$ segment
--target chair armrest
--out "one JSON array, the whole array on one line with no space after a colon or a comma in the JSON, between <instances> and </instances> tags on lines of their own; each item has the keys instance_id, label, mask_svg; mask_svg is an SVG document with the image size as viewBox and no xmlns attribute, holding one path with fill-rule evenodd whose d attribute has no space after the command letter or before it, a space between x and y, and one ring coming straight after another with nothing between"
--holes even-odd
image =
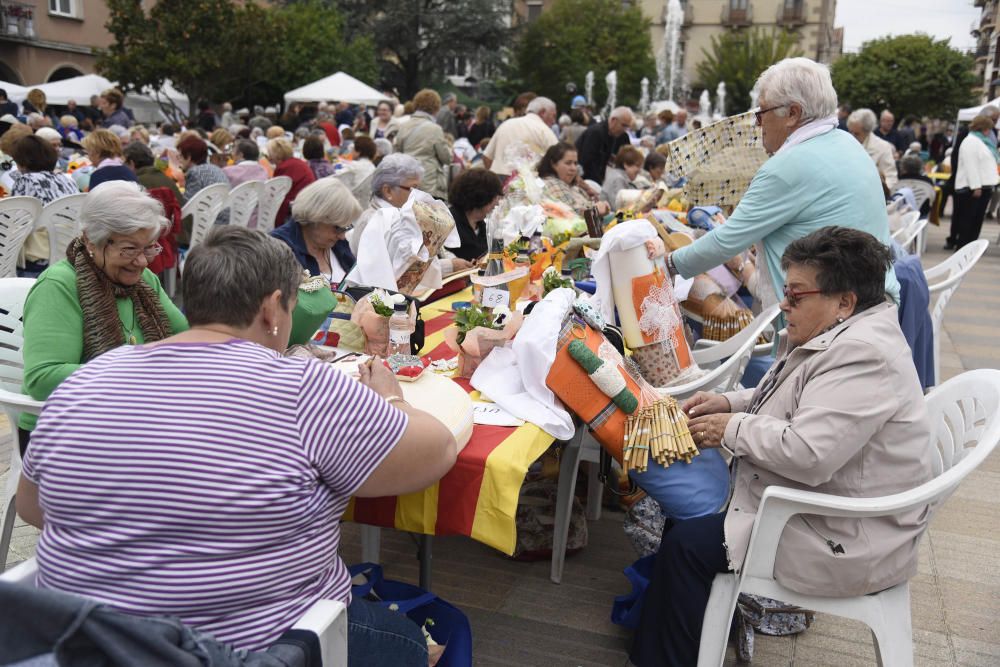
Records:
<instances>
[{"instance_id":1,"label":"chair armrest","mask_svg":"<svg viewBox=\"0 0 1000 667\"><path fill-rule=\"evenodd\" d=\"M37 573L37 561L34 556L3 573L0 577L0 582L23 585L34 585L35 580Z\"/></svg>"},{"instance_id":2,"label":"chair armrest","mask_svg":"<svg viewBox=\"0 0 1000 667\"><path fill-rule=\"evenodd\" d=\"M343 602L332 600L317 600L293 626L292 629L311 631L318 636L321 648L323 667L347 667L347 609Z\"/></svg>"},{"instance_id":3,"label":"chair armrest","mask_svg":"<svg viewBox=\"0 0 1000 667\"><path fill-rule=\"evenodd\" d=\"M25 394L0 389L0 405L12 410L38 415L40 414L45 402L36 400Z\"/></svg>"}]
</instances>

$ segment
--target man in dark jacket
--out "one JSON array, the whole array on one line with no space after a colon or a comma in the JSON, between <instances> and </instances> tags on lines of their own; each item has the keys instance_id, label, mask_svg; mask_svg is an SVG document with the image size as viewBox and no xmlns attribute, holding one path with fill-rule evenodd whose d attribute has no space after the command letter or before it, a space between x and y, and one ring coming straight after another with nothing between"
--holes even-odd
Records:
<instances>
[{"instance_id":1,"label":"man in dark jacket","mask_svg":"<svg viewBox=\"0 0 1000 667\"><path fill-rule=\"evenodd\" d=\"M603 183L605 171L611 158L616 155L620 147L630 142L627 130L633 124L633 115L629 107L618 107L612 111L607 120L590 126L580 136L576 144L579 163L583 171L583 178L593 180L599 184Z\"/></svg>"},{"instance_id":2,"label":"man in dark jacket","mask_svg":"<svg viewBox=\"0 0 1000 667\"><path fill-rule=\"evenodd\" d=\"M8 99L6 90L0 88L0 116L8 114L16 116L18 112L18 108L16 104Z\"/></svg>"}]
</instances>

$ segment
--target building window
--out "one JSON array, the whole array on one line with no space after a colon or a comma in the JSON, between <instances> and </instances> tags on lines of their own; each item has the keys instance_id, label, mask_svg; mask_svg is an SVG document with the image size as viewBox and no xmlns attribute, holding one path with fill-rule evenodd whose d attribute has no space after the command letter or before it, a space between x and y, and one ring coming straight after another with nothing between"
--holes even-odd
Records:
<instances>
[{"instance_id":1,"label":"building window","mask_svg":"<svg viewBox=\"0 0 1000 667\"><path fill-rule=\"evenodd\" d=\"M729 4L731 10L745 11L747 8L748 0L730 0Z\"/></svg>"},{"instance_id":2,"label":"building window","mask_svg":"<svg viewBox=\"0 0 1000 667\"><path fill-rule=\"evenodd\" d=\"M49 13L62 16L76 17L76 0L49 0Z\"/></svg>"},{"instance_id":3,"label":"building window","mask_svg":"<svg viewBox=\"0 0 1000 667\"><path fill-rule=\"evenodd\" d=\"M803 0L784 0L784 6L785 12L790 14L793 13L798 14L802 13L803 5Z\"/></svg>"},{"instance_id":4,"label":"building window","mask_svg":"<svg viewBox=\"0 0 1000 667\"><path fill-rule=\"evenodd\" d=\"M539 2L537 3L529 3L527 6L527 18L528 22L532 22L536 20L541 16L543 9L543 4Z\"/></svg>"}]
</instances>

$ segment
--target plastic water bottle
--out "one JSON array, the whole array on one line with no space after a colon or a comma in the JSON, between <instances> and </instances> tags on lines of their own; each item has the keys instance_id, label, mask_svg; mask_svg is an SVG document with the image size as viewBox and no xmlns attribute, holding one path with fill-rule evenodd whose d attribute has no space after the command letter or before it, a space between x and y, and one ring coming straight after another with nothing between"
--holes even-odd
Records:
<instances>
[{"instance_id":1,"label":"plastic water bottle","mask_svg":"<svg viewBox=\"0 0 1000 667\"><path fill-rule=\"evenodd\" d=\"M407 355L411 355L410 338L410 323L408 313L408 302L394 304L394 312L389 321L389 334L388 355L398 354Z\"/></svg>"}]
</instances>

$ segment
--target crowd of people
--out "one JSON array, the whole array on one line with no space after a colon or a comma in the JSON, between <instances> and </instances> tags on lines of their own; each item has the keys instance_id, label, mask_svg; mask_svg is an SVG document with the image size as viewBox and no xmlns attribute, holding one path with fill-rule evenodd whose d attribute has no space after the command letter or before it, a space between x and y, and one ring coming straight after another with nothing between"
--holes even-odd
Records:
<instances>
[{"instance_id":1,"label":"crowd of people","mask_svg":"<svg viewBox=\"0 0 1000 667\"><path fill-rule=\"evenodd\" d=\"M684 110L642 116L623 105L598 118L580 97L561 118L556 101L529 93L520 94L501 123L487 106L470 111L452 95L424 89L403 105L388 99L373 107L337 102L237 109L205 103L187 126L134 124L120 91L113 89L53 120L42 98L32 94L18 111L0 90L0 151L11 159L0 179L9 195L30 195L46 203L86 190L80 235L52 267L43 229L28 238L19 271L38 278L24 306L24 392L47 405L40 420L24 414L18 426L24 469L16 500L21 517L43 530L38 549L39 585L104 600L126 613L173 615L240 648L266 650L317 600L328 597L348 602L350 664L379 653L398 665L427 665L427 646L419 627L366 600L350 598L350 576L338 553L340 521L350 498L398 495L425 488L446 474L457 458L454 437L434 416L408 405L393 374L379 363L362 369L357 383L320 361L286 356L303 273L331 284L372 284L374 254L387 257L392 286L418 260L444 275L478 266L489 252L486 224L512 179L528 163L545 197L580 215L595 209L601 217L620 209L626 192L674 185L666 147L698 127ZM929 425L917 373L899 322L900 285L893 267L886 202L905 189L919 211L935 204L926 186L925 151L939 151L909 119L896 129L891 113L840 107L827 68L802 57L779 61L760 76L756 121L769 157L725 223L664 256L665 269L687 279L725 265L765 309L779 303L788 330L776 362L757 387L717 396L701 392L682 405L699 448L724 450L734 462L720 489L728 505L668 519L630 659L638 666L695 664L704 611L714 573L739 569L762 492L770 484L851 496L889 495L931 478ZM867 519L792 519L779 545L774 574L787 587L817 595L860 595L885 589L915 574L917 544L930 513ZM230 225L225 211L207 238L187 254L178 308L152 269L172 233L171 213L217 182L231 186L285 175L292 181L270 234ZM997 179L996 109L989 110L940 153L953 166L955 206L951 244L958 248L978 237ZM432 255L405 220L418 202L447 205L457 233ZM185 245L183 226L171 243Z\"/></svg>"}]
</instances>

